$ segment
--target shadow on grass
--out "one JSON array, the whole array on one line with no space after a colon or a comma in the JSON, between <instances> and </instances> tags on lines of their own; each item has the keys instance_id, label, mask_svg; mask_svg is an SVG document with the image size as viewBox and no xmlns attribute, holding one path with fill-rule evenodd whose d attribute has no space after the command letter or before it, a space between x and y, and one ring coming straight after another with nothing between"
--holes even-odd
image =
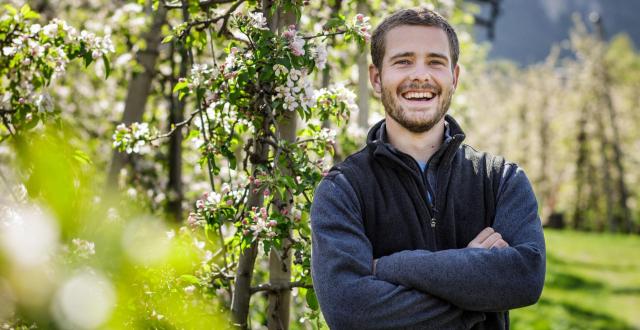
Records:
<instances>
[{"instance_id":1,"label":"shadow on grass","mask_svg":"<svg viewBox=\"0 0 640 330\"><path fill-rule=\"evenodd\" d=\"M593 291L605 289L605 285L603 282L588 278L583 277L563 270L563 266L567 266L567 263L557 258L552 254L547 254L547 270L545 286L569 290L577 289Z\"/></svg>"},{"instance_id":2,"label":"shadow on grass","mask_svg":"<svg viewBox=\"0 0 640 330\"><path fill-rule=\"evenodd\" d=\"M635 265L631 265L611 263L605 263L589 262L577 260L571 260L561 259L552 254L547 251L547 256L546 256L548 264L553 264L571 266L582 267L590 269L606 269L614 271L625 272L629 272L640 271L640 266Z\"/></svg>"},{"instance_id":3,"label":"shadow on grass","mask_svg":"<svg viewBox=\"0 0 640 330\"><path fill-rule=\"evenodd\" d=\"M623 287L619 288L615 288L610 291L614 294L623 295L640 295L640 287Z\"/></svg>"},{"instance_id":4,"label":"shadow on grass","mask_svg":"<svg viewBox=\"0 0 640 330\"><path fill-rule=\"evenodd\" d=\"M547 272L547 278L545 286L568 290L572 290L575 289L593 291L601 290L605 288L605 286L602 282L578 276L570 273L560 272L552 272Z\"/></svg>"}]
</instances>

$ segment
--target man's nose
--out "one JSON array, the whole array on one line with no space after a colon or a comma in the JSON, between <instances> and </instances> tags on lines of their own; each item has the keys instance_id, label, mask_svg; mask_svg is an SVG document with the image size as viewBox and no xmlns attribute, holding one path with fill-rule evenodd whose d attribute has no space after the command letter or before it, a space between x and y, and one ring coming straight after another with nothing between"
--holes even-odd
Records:
<instances>
[{"instance_id":1,"label":"man's nose","mask_svg":"<svg viewBox=\"0 0 640 330\"><path fill-rule=\"evenodd\" d=\"M430 68L426 65L422 64L419 64L414 66L414 68L410 74L410 80L415 81L413 80L420 81L430 81L431 79L431 72Z\"/></svg>"}]
</instances>

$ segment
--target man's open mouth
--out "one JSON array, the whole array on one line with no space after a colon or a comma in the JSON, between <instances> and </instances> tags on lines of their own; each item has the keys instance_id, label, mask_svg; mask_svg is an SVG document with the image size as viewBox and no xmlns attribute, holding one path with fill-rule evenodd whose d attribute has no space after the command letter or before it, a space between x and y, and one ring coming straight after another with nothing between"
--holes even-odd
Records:
<instances>
[{"instance_id":1,"label":"man's open mouth","mask_svg":"<svg viewBox=\"0 0 640 330\"><path fill-rule=\"evenodd\" d=\"M406 92L401 94L403 98L404 98L411 101L429 101L433 99L436 95L435 93L429 91L423 92L416 92L410 91L412 92Z\"/></svg>"}]
</instances>

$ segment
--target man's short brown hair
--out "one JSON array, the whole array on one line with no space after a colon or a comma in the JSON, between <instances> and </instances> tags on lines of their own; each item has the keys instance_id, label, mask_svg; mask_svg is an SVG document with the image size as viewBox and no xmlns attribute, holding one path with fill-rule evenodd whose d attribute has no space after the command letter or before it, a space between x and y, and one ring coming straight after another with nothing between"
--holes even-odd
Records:
<instances>
[{"instance_id":1,"label":"man's short brown hair","mask_svg":"<svg viewBox=\"0 0 640 330\"><path fill-rule=\"evenodd\" d=\"M398 26L407 25L439 27L447 34L450 48L451 65L452 71L458 62L459 52L459 45L456 33L452 26L447 22L445 18L433 11L422 7L417 8L400 10L387 17L377 26L372 35L371 50L372 61L378 70L382 69L382 61L384 57L386 44L385 37L388 31Z\"/></svg>"}]
</instances>

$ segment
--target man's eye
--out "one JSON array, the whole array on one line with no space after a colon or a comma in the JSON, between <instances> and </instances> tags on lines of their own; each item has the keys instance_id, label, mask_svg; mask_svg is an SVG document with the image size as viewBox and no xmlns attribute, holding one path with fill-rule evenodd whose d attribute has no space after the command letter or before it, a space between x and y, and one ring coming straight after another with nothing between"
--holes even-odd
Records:
<instances>
[{"instance_id":1,"label":"man's eye","mask_svg":"<svg viewBox=\"0 0 640 330\"><path fill-rule=\"evenodd\" d=\"M440 61L431 61L430 64L433 65L444 65L444 62Z\"/></svg>"},{"instance_id":2,"label":"man's eye","mask_svg":"<svg viewBox=\"0 0 640 330\"><path fill-rule=\"evenodd\" d=\"M396 64L410 64L410 61L408 60L399 60L394 63Z\"/></svg>"}]
</instances>

